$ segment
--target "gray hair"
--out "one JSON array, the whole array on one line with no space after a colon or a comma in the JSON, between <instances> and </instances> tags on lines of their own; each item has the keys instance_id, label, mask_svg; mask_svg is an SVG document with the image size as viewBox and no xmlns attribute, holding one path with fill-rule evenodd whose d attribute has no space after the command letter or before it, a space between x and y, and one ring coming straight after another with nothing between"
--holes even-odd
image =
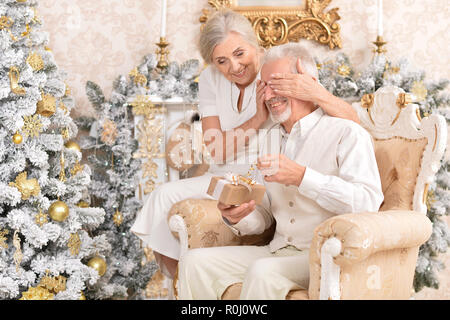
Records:
<instances>
[{"instance_id":1,"label":"gray hair","mask_svg":"<svg viewBox=\"0 0 450 320\"><path fill-rule=\"evenodd\" d=\"M200 34L199 45L200 54L207 64L212 63L212 54L216 46L222 42L223 42L230 32L235 32L239 34L251 45L257 49L259 48L258 40L257 40L255 32L249 20L244 16L229 9L221 9L208 19Z\"/></svg>"},{"instance_id":2,"label":"gray hair","mask_svg":"<svg viewBox=\"0 0 450 320\"><path fill-rule=\"evenodd\" d=\"M266 51L263 61L263 63L288 57L291 61L291 69L292 73L298 73L296 66L297 58L300 58L302 66L306 72L317 79L318 79L318 71L316 63L311 55L306 48L298 43L293 42L284 44L278 46L272 47Z\"/></svg>"}]
</instances>

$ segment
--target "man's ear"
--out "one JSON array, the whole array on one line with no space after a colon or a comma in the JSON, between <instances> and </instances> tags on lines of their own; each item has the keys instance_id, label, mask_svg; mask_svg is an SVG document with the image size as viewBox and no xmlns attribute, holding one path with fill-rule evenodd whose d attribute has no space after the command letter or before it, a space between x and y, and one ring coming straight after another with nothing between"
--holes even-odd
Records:
<instances>
[{"instance_id":1,"label":"man's ear","mask_svg":"<svg viewBox=\"0 0 450 320\"><path fill-rule=\"evenodd\" d=\"M297 58L296 66L297 70L298 73L300 74L304 74L304 72L301 62L300 58Z\"/></svg>"}]
</instances>

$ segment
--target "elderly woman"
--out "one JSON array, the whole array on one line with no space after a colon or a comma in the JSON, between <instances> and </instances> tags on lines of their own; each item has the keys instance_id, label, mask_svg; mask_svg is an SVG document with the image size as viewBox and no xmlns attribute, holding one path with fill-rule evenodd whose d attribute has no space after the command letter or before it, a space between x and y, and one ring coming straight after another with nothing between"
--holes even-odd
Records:
<instances>
[{"instance_id":1,"label":"elderly woman","mask_svg":"<svg viewBox=\"0 0 450 320\"><path fill-rule=\"evenodd\" d=\"M222 175L227 172L246 174L251 164L248 159L258 152L250 147L255 139L257 130L271 124L269 113L264 103L264 89L268 84L277 94L312 102L321 107L328 115L349 119L358 122L357 116L350 105L330 93L302 68L301 61L297 61L297 74L274 74L268 83L261 82L258 77L265 50L259 47L255 33L250 23L245 17L230 10L218 11L208 21L201 32L199 44L202 57L209 65L201 74L199 80L199 108L202 118L202 125L205 144L211 149L211 155L214 160L207 173L202 176L162 184L150 194L131 229L148 247L152 248L163 273L172 278L175 273L180 253L179 241L173 236L168 226L168 212L175 203L188 198L200 199L211 198L206 192L212 175Z\"/></svg>"}]
</instances>

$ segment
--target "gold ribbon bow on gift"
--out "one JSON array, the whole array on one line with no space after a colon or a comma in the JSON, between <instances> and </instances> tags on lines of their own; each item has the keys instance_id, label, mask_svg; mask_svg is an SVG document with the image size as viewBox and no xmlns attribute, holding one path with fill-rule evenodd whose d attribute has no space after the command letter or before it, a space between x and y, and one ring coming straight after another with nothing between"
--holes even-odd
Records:
<instances>
[{"instance_id":1,"label":"gold ribbon bow on gift","mask_svg":"<svg viewBox=\"0 0 450 320\"><path fill-rule=\"evenodd\" d=\"M249 191L251 191L251 187L255 184L255 181L252 179L238 174L234 174L230 172L229 172L224 175L225 180L229 181L232 184L237 186L238 185L242 185L246 187Z\"/></svg>"}]
</instances>

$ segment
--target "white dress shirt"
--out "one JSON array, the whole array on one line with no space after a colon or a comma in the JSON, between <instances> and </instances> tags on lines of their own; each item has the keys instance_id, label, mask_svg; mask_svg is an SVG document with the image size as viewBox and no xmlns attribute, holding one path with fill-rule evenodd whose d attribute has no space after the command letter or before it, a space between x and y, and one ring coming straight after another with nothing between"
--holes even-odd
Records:
<instances>
[{"instance_id":1,"label":"white dress shirt","mask_svg":"<svg viewBox=\"0 0 450 320\"><path fill-rule=\"evenodd\" d=\"M371 137L367 131L353 121L328 116L319 108L313 112L296 122L289 135L280 124L274 125L263 140L260 155L281 153L306 168L303 179L300 186L287 186L273 182L264 182L261 176L258 181L266 185L266 195L261 205L236 224L228 226L238 235L260 234L272 224L274 218L277 223L274 237L270 244L271 252L290 245L300 249L309 249L315 227L327 219L337 214L378 211L383 199L380 178Z\"/></svg>"}]
</instances>

